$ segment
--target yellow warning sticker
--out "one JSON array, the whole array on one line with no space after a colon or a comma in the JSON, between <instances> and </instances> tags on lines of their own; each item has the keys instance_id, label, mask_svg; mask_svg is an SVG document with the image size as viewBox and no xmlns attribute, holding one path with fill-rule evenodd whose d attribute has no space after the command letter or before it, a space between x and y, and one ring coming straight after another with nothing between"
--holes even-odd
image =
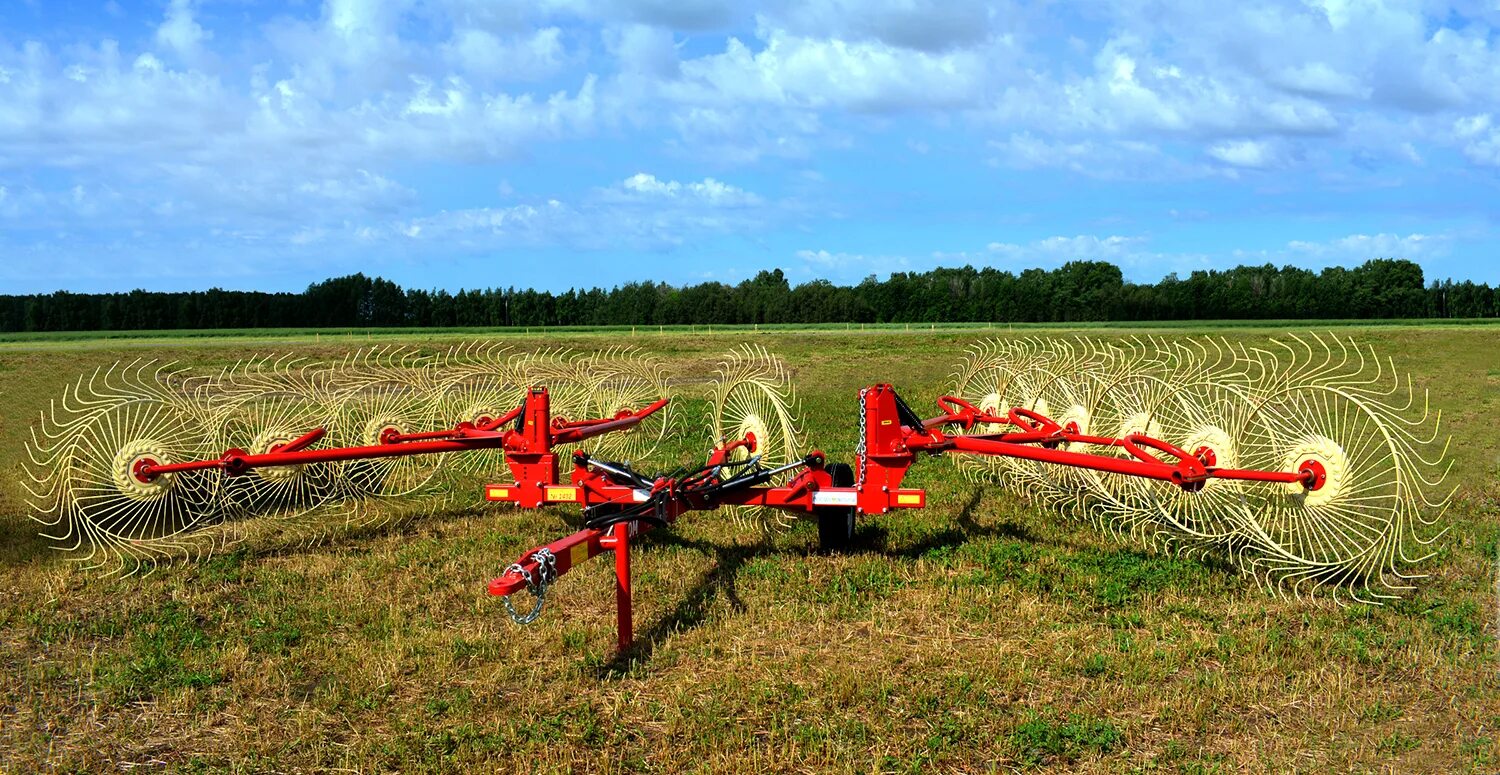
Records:
<instances>
[{"instance_id":1,"label":"yellow warning sticker","mask_svg":"<svg viewBox=\"0 0 1500 775\"><path fill-rule=\"evenodd\" d=\"M498 487L488 487L486 491L486 498L492 500L502 500L508 498L509 494L508 488Z\"/></svg>"},{"instance_id":2,"label":"yellow warning sticker","mask_svg":"<svg viewBox=\"0 0 1500 775\"><path fill-rule=\"evenodd\" d=\"M574 546L570 551L570 566L576 566L584 562L588 559L588 545L585 541Z\"/></svg>"},{"instance_id":3,"label":"yellow warning sticker","mask_svg":"<svg viewBox=\"0 0 1500 775\"><path fill-rule=\"evenodd\" d=\"M917 506L921 505L922 499L920 494L910 494L902 493L896 495L896 503L900 506Z\"/></svg>"},{"instance_id":4,"label":"yellow warning sticker","mask_svg":"<svg viewBox=\"0 0 1500 775\"><path fill-rule=\"evenodd\" d=\"M546 499L550 501L577 501L577 488L571 487L550 487L546 489Z\"/></svg>"}]
</instances>

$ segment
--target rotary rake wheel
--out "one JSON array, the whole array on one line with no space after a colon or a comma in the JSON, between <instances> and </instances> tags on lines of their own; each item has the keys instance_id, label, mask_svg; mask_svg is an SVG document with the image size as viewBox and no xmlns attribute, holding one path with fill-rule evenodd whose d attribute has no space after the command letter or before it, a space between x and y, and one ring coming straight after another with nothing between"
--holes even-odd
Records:
<instances>
[{"instance_id":1,"label":"rotary rake wheel","mask_svg":"<svg viewBox=\"0 0 1500 775\"><path fill-rule=\"evenodd\" d=\"M1094 411L1096 433L1121 440L1137 434L1186 446L1196 438L1200 443L1187 449L1190 453L1206 445L1217 452L1210 442L1230 444L1221 426L1232 423L1220 418L1200 402L1223 399L1217 389L1225 384L1205 375L1204 351L1158 340L1130 340L1113 350L1098 392L1100 399ZM1219 521L1208 517L1210 503L1224 505L1215 497L1230 493L1238 483L1229 480L1205 481L1202 489L1190 494L1136 477L1104 472L1090 472L1089 481L1097 518L1113 532L1187 548L1219 535ZM1122 459L1134 459L1135 453L1121 444L1109 448L1109 452ZM1213 487L1207 496L1195 497ZM1226 450L1226 459L1234 456Z\"/></svg>"},{"instance_id":2,"label":"rotary rake wheel","mask_svg":"<svg viewBox=\"0 0 1500 775\"><path fill-rule=\"evenodd\" d=\"M79 379L43 415L28 444L30 501L36 518L59 532L43 533L64 549L82 552L81 560L92 567L115 563L119 571L132 572L155 560L212 550L212 540L198 530L215 520L221 495L219 477L198 472L185 472L148 479L139 474L144 465L192 460L213 452L212 419L205 382L167 364L139 360L126 365L117 365Z\"/></svg>"},{"instance_id":3,"label":"rotary rake wheel","mask_svg":"<svg viewBox=\"0 0 1500 775\"><path fill-rule=\"evenodd\" d=\"M1438 418L1419 403L1411 385L1366 350L1340 339L1315 336L1278 341L1267 348L1234 347L1211 339L1182 342L1157 340L987 343L974 347L957 374L956 393L987 413L1005 416L1025 433L1048 435L1043 445L1066 452L1085 451L1122 460L1121 465L1063 461L1064 465L1005 458L1003 479L1037 500L1074 506L1093 513L1105 529L1191 552L1220 551L1267 587L1299 594L1320 586L1334 587L1336 596L1376 603L1407 587L1414 576L1403 569L1431 555L1423 548L1437 536L1424 536L1451 494L1442 492L1445 447L1438 446ZM1173 488L1136 472L1140 461L1186 472Z\"/></svg>"},{"instance_id":4,"label":"rotary rake wheel","mask_svg":"<svg viewBox=\"0 0 1500 775\"><path fill-rule=\"evenodd\" d=\"M242 450L251 455L264 455L294 446L312 430L338 428L344 409L331 381L332 372L306 359L285 356L251 358L233 365L216 377L212 399L216 418L215 445L221 450ZM236 477L225 478L222 487L222 508L226 515L237 518L267 517L279 523L304 528L326 522L313 516L344 496L344 485L338 465L316 463L290 466L258 468Z\"/></svg>"},{"instance_id":5,"label":"rotary rake wheel","mask_svg":"<svg viewBox=\"0 0 1500 775\"><path fill-rule=\"evenodd\" d=\"M720 442L754 437L754 451L742 446L728 452L729 463L748 465L753 458L761 468L776 468L792 462L803 455L803 435L797 415L798 405L790 374L782 361L761 347L748 345L730 351L718 366L711 394L714 438ZM760 507L738 507L733 510L742 523L764 528L786 524L790 517L786 512Z\"/></svg>"},{"instance_id":6,"label":"rotary rake wheel","mask_svg":"<svg viewBox=\"0 0 1500 775\"><path fill-rule=\"evenodd\" d=\"M1443 460L1447 447L1436 448L1439 418L1428 411L1424 397L1420 409L1410 383L1368 351L1341 340L1292 338L1277 350L1247 351L1246 356L1273 378L1257 397L1243 434L1243 453L1252 464L1312 468L1323 483L1317 490L1299 491L1284 487L1252 492L1249 567L1267 586L1289 587L1295 592L1326 585L1340 589L1352 599L1368 603L1393 598L1421 576L1404 573L1403 568L1432 556L1424 548L1438 537L1421 535L1436 521L1452 494L1440 490L1448 469Z\"/></svg>"},{"instance_id":7,"label":"rotary rake wheel","mask_svg":"<svg viewBox=\"0 0 1500 775\"><path fill-rule=\"evenodd\" d=\"M529 385L521 357L514 353L509 346L477 342L455 345L440 358L435 368L437 383L434 401L438 415L448 420L482 425L501 417L522 403ZM483 477L503 468L505 454L500 450L484 449L453 457L448 468L451 473L464 478Z\"/></svg>"},{"instance_id":8,"label":"rotary rake wheel","mask_svg":"<svg viewBox=\"0 0 1500 775\"><path fill-rule=\"evenodd\" d=\"M1011 408L1023 410L1017 416L1024 421L1024 413L1034 413L1052 418L1061 425L1085 434L1091 432L1102 394L1099 370L1102 354L1091 348L1066 341L1051 342L1038 339L1029 339L1014 350L1021 354L1004 385L983 397L983 402L991 405L989 411L1007 414ZM1094 472L1051 465L1030 460L965 456L957 459L981 462L993 474L1003 466L1002 482L1008 479L1041 500L1068 505L1078 505L1094 479ZM1056 448L1071 451L1087 451L1089 446L1079 442L1060 442Z\"/></svg>"},{"instance_id":9,"label":"rotary rake wheel","mask_svg":"<svg viewBox=\"0 0 1500 775\"><path fill-rule=\"evenodd\" d=\"M953 383L952 395L966 398L982 411L1004 413L1014 404L1008 403L1017 391L1011 385L1017 378L1027 376L1039 366L1046 353L1039 340L1024 339L1020 340L987 340L973 344L951 378ZM1017 466L1018 461L996 456L956 456L953 461L970 479L991 479L1005 482L1007 473ZM984 428L977 426L966 430L983 434ZM954 429L960 434L967 429Z\"/></svg>"},{"instance_id":10,"label":"rotary rake wheel","mask_svg":"<svg viewBox=\"0 0 1500 775\"><path fill-rule=\"evenodd\" d=\"M1185 451L1202 456L1213 465L1229 468L1258 468L1244 457L1244 428L1252 405L1243 387L1234 379L1217 380L1207 378L1180 384L1159 397L1149 414L1164 439L1171 439ZM1132 489L1137 523L1143 525L1150 536L1189 551L1206 551L1218 547L1235 547L1251 523L1246 502L1247 493L1257 485L1232 479L1207 479L1199 490L1190 493L1179 488Z\"/></svg>"},{"instance_id":11,"label":"rotary rake wheel","mask_svg":"<svg viewBox=\"0 0 1500 775\"><path fill-rule=\"evenodd\" d=\"M668 393L667 370L660 360L633 347L615 347L579 358L579 371L587 377L583 417L611 417L626 414ZM672 427L673 416L670 405L629 429L599 437L592 450L594 455L608 459L635 462L650 458L667 437Z\"/></svg>"},{"instance_id":12,"label":"rotary rake wheel","mask_svg":"<svg viewBox=\"0 0 1500 775\"><path fill-rule=\"evenodd\" d=\"M335 447L375 447L401 436L431 432L446 426L433 399L437 386L432 362L405 348L377 347L358 351L331 369L325 379L329 382L340 410L333 428L329 429L330 444ZM338 479L345 498L354 503L372 498L398 498L414 496L429 491L445 460L441 454L346 460L338 464Z\"/></svg>"},{"instance_id":13,"label":"rotary rake wheel","mask_svg":"<svg viewBox=\"0 0 1500 775\"><path fill-rule=\"evenodd\" d=\"M591 376L587 371L586 359L579 353L568 349L552 348L523 354L514 359L514 366L526 386L544 385L548 387L554 420L564 422L589 416L588 411L591 395Z\"/></svg>"}]
</instances>

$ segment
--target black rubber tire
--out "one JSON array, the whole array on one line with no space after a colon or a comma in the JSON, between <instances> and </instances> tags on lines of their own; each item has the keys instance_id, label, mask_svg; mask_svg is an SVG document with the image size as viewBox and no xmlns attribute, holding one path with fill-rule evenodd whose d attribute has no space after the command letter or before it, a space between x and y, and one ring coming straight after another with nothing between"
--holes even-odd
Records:
<instances>
[{"instance_id":1,"label":"black rubber tire","mask_svg":"<svg viewBox=\"0 0 1500 775\"><path fill-rule=\"evenodd\" d=\"M825 506L815 508L814 513L818 521L819 547L826 552L840 551L847 548L851 543L853 538L857 508L853 506ZM840 463L827 464L826 469L831 476L833 487L852 487L855 482L853 470L848 464Z\"/></svg>"}]
</instances>

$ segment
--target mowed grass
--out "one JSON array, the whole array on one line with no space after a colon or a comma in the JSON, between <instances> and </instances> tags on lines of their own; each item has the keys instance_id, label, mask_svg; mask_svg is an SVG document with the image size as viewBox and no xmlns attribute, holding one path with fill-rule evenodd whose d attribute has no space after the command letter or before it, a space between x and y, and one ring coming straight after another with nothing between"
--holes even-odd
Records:
<instances>
[{"instance_id":1,"label":"mowed grass","mask_svg":"<svg viewBox=\"0 0 1500 775\"><path fill-rule=\"evenodd\" d=\"M742 324L722 325L700 324L656 325L464 327L427 328L356 328L147 329L103 331L0 332L0 349L30 349L59 346L69 348L112 348L197 343L212 345L233 345L249 342L264 344L332 343L379 339L526 338L541 336L647 336L651 334L726 335L756 336L762 333L851 333L968 332L973 333L1059 330L1057 323L910 322L902 323ZM1348 328L1397 327L1463 327L1500 328L1500 320L1492 318L1425 318L1417 319L1240 320L1209 323L1216 330L1269 331ZM1062 324L1070 331L1087 332L1131 331L1135 332L1204 330L1202 321L1107 321Z\"/></svg>"},{"instance_id":2,"label":"mowed grass","mask_svg":"<svg viewBox=\"0 0 1500 775\"><path fill-rule=\"evenodd\" d=\"M467 491L435 514L420 506L381 530L331 531L312 547L265 532L207 560L166 564L145 577L117 578L78 568L39 537L22 504L21 443L42 407L81 371L125 357L159 357L212 367L258 351L263 342L150 340L120 348L97 342L0 352L0 466L8 473L0 492L0 771L162 769L196 772L329 771L981 772L1044 769L1113 772L1491 772L1500 766L1500 661L1495 640L1500 528L1500 329L1379 326L1339 330L1396 359L1443 411L1460 489L1420 588L1395 606L1343 608L1325 599L1287 600L1265 593L1222 561L1178 557L1103 536L1089 523L968 480L942 459L920 461L910 481L929 490L928 509L862 520L853 552L820 555L811 524L767 536L739 528L729 514L697 513L641 542L635 555L638 649L615 656L611 563L596 560L561 580L543 617L529 628L513 626L483 586L524 550L572 531L576 514L566 509L527 512L489 506ZM627 337L670 362L690 413L702 410L706 381L720 352L746 340L766 345L794 368L811 443L839 460L853 455L856 389L875 381L893 381L913 406L930 407L975 331L751 332ZM619 337L576 333L562 338L508 337L519 348L563 344L586 349L620 343ZM336 355L367 339L318 340L291 344L309 355ZM1179 330L1257 342L1263 330ZM436 349L452 336L416 334L398 341ZM692 422L683 449L708 441Z\"/></svg>"}]
</instances>

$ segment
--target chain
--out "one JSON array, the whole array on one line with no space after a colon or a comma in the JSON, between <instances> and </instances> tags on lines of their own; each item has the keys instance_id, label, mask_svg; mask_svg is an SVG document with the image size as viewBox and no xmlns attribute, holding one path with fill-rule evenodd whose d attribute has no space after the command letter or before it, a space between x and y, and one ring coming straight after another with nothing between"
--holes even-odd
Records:
<instances>
[{"instance_id":1,"label":"chain","mask_svg":"<svg viewBox=\"0 0 1500 775\"><path fill-rule=\"evenodd\" d=\"M524 579L527 589L535 595L534 607L524 615L519 613L510 600L510 595L503 596L502 600L511 619L518 624L525 625L534 622L540 615L545 605L547 588L557 577L555 555L548 549L544 547L533 553L532 557L538 564L537 573L535 577L518 563L510 565L504 573L508 574L515 573Z\"/></svg>"},{"instance_id":2,"label":"chain","mask_svg":"<svg viewBox=\"0 0 1500 775\"><path fill-rule=\"evenodd\" d=\"M862 483L865 477L865 473L867 452L866 448L867 406L867 396L868 388L859 390L859 397L858 440L856 448L857 462L858 467L856 483Z\"/></svg>"},{"instance_id":3,"label":"chain","mask_svg":"<svg viewBox=\"0 0 1500 775\"><path fill-rule=\"evenodd\" d=\"M536 551L532 556L538 561L539 567L539 575L544 586L551 583L556 580L557 576L556 567L556 557L550 550L544 547Z\"/></svg>"}]
</instances>

